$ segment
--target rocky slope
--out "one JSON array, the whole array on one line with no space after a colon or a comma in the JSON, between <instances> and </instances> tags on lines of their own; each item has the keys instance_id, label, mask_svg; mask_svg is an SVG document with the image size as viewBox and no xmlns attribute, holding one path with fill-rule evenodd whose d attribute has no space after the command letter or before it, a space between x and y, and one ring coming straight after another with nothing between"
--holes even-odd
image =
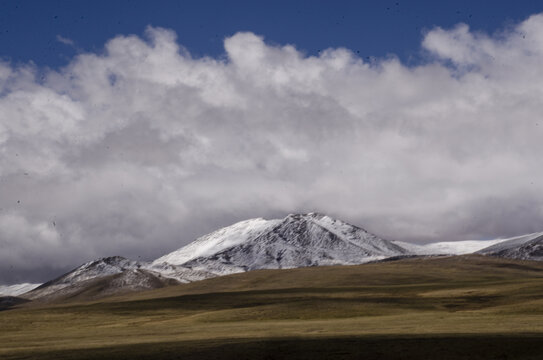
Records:
<instances>
[{"instance_id":1,"label":"rocky slope","mask_svg":"<svg viewBox=\"0 0 543 360\"><path fill-rule=\"evenodd\" d=\"M528 260L543 261L543 232L540 232L507 239L496 244L480 250L476 253L487 255L520 260Z\"/></svg>"},{"instance_id":2,"label":"rocky slope","mask_svg":"<svg viewBox=\"0 0 543 360\"><path fill-rule=\"evenodd\" d=\"M128 292L152 289L192 281L201 280L212 275L202 271L198 271L168 264L153 266L148 263L134 261L118 256L114 256L88 262L65 274L44 284L20 296L29 299L53 300L80 297L95 298Z\"/></svg>"}]
</instances>

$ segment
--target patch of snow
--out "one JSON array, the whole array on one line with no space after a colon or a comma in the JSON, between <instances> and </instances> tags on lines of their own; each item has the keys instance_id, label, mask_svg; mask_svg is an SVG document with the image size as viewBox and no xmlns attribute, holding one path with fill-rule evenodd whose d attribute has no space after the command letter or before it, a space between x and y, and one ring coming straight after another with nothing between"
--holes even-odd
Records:
<instances>
[{"instance_id":1,"label":"patch of snow","mask_svg":"<svg viewBox=\"0 0 543 360\"><path fill-rule=\"evenodd\" d=\"M20 283L22 284L8 285L0 285L0 296L17 296L25 293L32 290L41 285L42 284L26 283Z\"/></svg>"},{"instance_id":2,"label":"patch of snow","mask_svg":"<svg viewBox=\"0 0 543 360\"><path fill-rule=\"evenodd\" d=\"M345 241L364 249L369 252L376 252L380 254L380 256L396 256L402 253L406 250L390 241L384 240L370 233L363 229L325 215L311 213L306 216L311 217L311 221Z\"/></svg>"},{"instance_id":3,"label":"patch of snow","mask_svg":"<svg viewBox=\"0 0 543 360\"><path fill-rule=\"evenodd\" d=\"M28 293L25 297L33 299L51 295L58 292L63 289L97 278L118 274L131 269L138 269L142 267L142 263L134 261L118 256L114 256L88 262L61 276L44 284L38 288Z\"/></svg>"},{"instance_id":4,"label":"patch of snow","mask_svg":"<svg viewBox=\"0 0 543 360\"><path fill-rule=\"evenodd\" d=\"M91 279L120 273L127 269L136 269L142 266L141 263L118 256L114 256L92 261L84 264L62 277L58 282L67 283L79 282Z\"/></svg>"},{"instance_id":5,"label":"patch of snow","mask_svg":"<svg viewBox=\"0 0 543 360\"><path fill-rule=\"evenodd\" d=\"M180 265L198 257L202 257L211 255L226 249L243 243L260 235L265 232L270 230L282 220L267 220L260 218L255 218L239 222L227 227L222 228L199 238L191 243L173 252L163 256L153 261L153 265L164 263L175 265Z\"/></svg>"},{"instance_id":6,"label":"patch of snow","mask_svg":"<svg viewBox=\"0 0 543 360\"><path fill-rule=\"evenodd\" d=\"M484 255L488 255L521 260L528 260L543 261L543 232L535 233L511 238L492 246L483 249L477 252Z\"/></svg>"},{"instance_id":7,"label":"patch of snow","mask_svg":"<svg viewBox=\"0 0 543 360\"><path fill-rule=\"evenodd\" d=\"M539 237L543 236L543 232L534 233L525 235L518 236L510 238L504 239L498 243L498 244L480 249L480 253L487 253L498 252L515 248L521 246L530 241L534 240Z\"/></svg>"},{"instance_id":8,"label":"patch of snow","mask_svg":"<svg viewBox=\"0 0 543 360\"><path fill-rule=\"evenodd\" d=\"M408 250L415 255L461 255L473 253L485 248L507 240L508 239L497 239L493 240L466 240L462 241L440 242L432 243L421 245L398 241L392 241L396 244Z\"/></svg>"},{"instance_id":9,"label":"patch of snow","mask_svg":"<svg viewBox=\"0 0 543 360\"><path fill-rule=\"evenodd\" d=\"M214 274L209 272L204 269L193 269L177 265L167 264L169 263L161 262L163 263L151 264L144 267L145 269L163 277L173 279L178 281L182 283L187 283L202 280L217 276Z\"/></svg>"}]
</instances>

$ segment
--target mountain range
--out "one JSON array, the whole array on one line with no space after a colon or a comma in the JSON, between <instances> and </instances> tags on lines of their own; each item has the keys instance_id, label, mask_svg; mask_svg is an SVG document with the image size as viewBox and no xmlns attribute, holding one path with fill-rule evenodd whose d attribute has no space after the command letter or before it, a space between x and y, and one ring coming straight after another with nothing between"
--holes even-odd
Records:
<instances>
[{"instance_id":1,"label":"mountain range","mask_svg":"<svg viewBox=\"0 0 543 360\"><path fill-rule=\"evenodd\" d=\"M89 299L186 283L224 275L261 269L283 269L314 266L352 265L397 258L420 256L476 254L524 260L543 260L543 232L505 239L440 242L423 245L383 239L361 228L319 213L291 214L283 219L266 220L261 218L245 220L203 236L183 247L150 262L139 262L116 256L90 261L59 277L43 284L23 284L0 287L0 296L17 296L25 300L41 301Z\"/></svg>"}]
</instances>

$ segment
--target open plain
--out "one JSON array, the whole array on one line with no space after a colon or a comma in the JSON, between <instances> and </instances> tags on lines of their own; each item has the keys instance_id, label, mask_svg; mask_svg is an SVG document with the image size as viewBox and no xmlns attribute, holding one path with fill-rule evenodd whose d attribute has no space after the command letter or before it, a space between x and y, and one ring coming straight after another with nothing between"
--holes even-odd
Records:
<instances>
[{"instance_id":1,"label":"open plain","mask_svg":"<svg viewBox=\"0 0 543 360\"><path fill-rule=\"evenodd\" d=\"M90 301L93 291L99 291L100 283L68 299L53 303L24 303L0 313L0 359L336 359L353 358L376 359L540 359L543 352L543 263L470 255L443 257L422 257L352 266L316 267L280 270L260 270L143 292Z\"/></svg>"}]
</instances>

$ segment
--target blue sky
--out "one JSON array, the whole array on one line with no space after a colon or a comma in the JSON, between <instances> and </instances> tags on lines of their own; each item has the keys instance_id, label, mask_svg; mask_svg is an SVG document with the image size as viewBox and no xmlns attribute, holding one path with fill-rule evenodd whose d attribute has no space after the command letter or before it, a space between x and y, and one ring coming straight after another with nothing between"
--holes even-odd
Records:
<instances>
[{"instance_id":1,"label":"blue sky","mask_svg":"<svg viewBox=\"0 0 543 360\"><path fill-rule=\"evenodd\" d=\"M32 61L36 64L55 68L65 65L77 51L98 52L107 40L119 34L142 34L147 24L172 29L178 34L178 42L185 46L194 56L210 55L216 57L224 54L223 39L239 31L250 31L265 37L269 43L291 44L311 55L330 47L347 47L363 57L369 56L382 57L392 53L409 63L418 63L421 59L419 50L423 32L436 26L447 28L461 22L469 24L472 29L492 32L525 19L528 15L542 11L543 6L540 1L344 1L208 1L150 1L128 0L106 1L10 1L0 0L0 56L15 63ZM75 46L59 43L57 36L72 40Z\"/></svg>"}]
</instances>

